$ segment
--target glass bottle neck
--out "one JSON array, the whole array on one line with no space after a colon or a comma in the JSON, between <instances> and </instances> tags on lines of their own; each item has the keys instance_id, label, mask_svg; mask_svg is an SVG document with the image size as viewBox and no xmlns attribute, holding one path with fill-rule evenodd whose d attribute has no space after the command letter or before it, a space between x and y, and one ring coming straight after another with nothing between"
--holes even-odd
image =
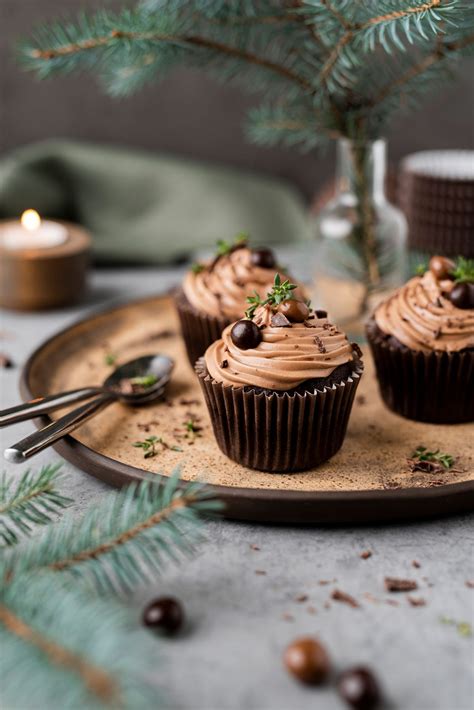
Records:
<instances>
[{"instance_id":1,"label":"glass bottle neck","mask_svg":"<svg viewBox=\"0 0 474 710\"><path fill-rule=\"evenodd\" d=\"M351 204L357 204L364 198L378 204L385 202L386 140L381 139L371 142L357 142L346 139L339 139L337 146L337 191L340 198Z\"/></svg>"}]
</instances>

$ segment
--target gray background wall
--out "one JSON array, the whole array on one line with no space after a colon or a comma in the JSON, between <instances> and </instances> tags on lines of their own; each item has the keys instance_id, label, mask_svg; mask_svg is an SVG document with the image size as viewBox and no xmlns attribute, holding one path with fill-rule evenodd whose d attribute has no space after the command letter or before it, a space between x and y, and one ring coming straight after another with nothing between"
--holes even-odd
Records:
<instances>
[{"instance_id":1,"label":"gray background wall","mask_svg":"<svg viewBox=\"0 0 474 710\"><path fill-rule=\"evenodd\" d=\"M92 76L87 75L56 78L45 82L38 82L34 76L23 73L15 64L12 47L15 39L28 33L39 22L67 14L74 16L79 9L134 4L113 0L0 0L0 153L30 142L52 137L63 137L120 144L230 164L284 177L295 182L308 197L331 174L331 155L304 154L279 148L264 149L246 143L241 130L242 117L253 101L235 89L220 86L195 71L179 71L159 85L147 88L132 99L117 101L103 95ZM417 114L397 120L390 134L390 158L394 161L406 153L425 148L470 147L474 146L474 70L472 64L463 68L461 76L441 93L430 98Z\"/></svg>"}]
</instances>

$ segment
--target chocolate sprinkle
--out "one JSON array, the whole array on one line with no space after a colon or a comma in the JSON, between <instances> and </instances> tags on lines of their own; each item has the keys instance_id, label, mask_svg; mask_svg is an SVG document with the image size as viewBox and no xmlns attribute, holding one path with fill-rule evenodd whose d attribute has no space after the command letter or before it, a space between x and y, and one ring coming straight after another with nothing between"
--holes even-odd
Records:
<instances>
[{"instance_id":1,"label":"chocolate sprinkle","mask_svg":"<svg viewBox=\"0 0 474 710\"><path fill-rule=\"evenodd\" d=\"M331 599L348 604L350 606L353 608L359 608L360 606L356 599L350 595L336 588L331 595Z\"/></svg>"},{"instance_id":2,"label":"chocolate sprinkle","mask_svg":"<svg viewBox=\"0 0 474 710\"><path fill-rule=\"evenodd\" d=\"M290 322L286 316L281 313L277 313L272 316L271 321L271 326L274 327L292 327Z\"/></svg>"},{"instance_id":3,"label":"chocolate sprinkle","mask_svg":"<svg viewBox=\"0 0 474 710\"><path fill-rule=\"evenodd\" d=\"M227 368L229 363L228 364L228 360L223 360L220 364L221 368Z\"/></svg>"},{"instance_id":4,"label":"chocolate sprinkle","mask_svg":"<svg viewBox=\"0 0 474 710\"><path fill-rule=\"evenodd\" d=\"M418 587L417 582L413 580L397 578L390 577L386 577L384 581L386 590L390 592L404 592L416 590Z\"/></svg>"},{"instance_id":5,"label":"chocolate sprinkle","mask_svg":"<svg viewBox=\"0 0 474 710\"><path fill-rule=\"evenodd\" d=\"M7 369L12 368L13 366L13 362L6 354L2 353L0 353L0 368Z\"/></svg>"},{"instance_id":6,"label":"chocolate sprinkle","mask_svg":"<svg viewBox=\"0 0 474 710\"><path fill-rule=\"evenodd\" d=\"M360 558L365 559L367 559L371 557L373 553L372 552L371 550L366 550L360 553Z\"/></svg>"},{"instance_id":7,"label":"chocolate sprinkle","mask_svg":"<svg viewBox=\"0 0 474 710\"><path fill-rule=\"evenodd\" d=\"M426 601L424 598L420 597L415 597L408 595L407 598L408 601L411 606L416 607L424 606L426 605Z\"/></svg>"},{"instance_id":8,"label":"chocolate sprinkle","mask_svg":"<svg viewBox=\"0 0 474 710\"><path fill-rule=\"evenodd\" d=\"M326 348L323 343L320 337L315 335L314 340L315 343L318 347L319 352L324 353L328 352L327 351Z\"/></svg>"}]
</instances>

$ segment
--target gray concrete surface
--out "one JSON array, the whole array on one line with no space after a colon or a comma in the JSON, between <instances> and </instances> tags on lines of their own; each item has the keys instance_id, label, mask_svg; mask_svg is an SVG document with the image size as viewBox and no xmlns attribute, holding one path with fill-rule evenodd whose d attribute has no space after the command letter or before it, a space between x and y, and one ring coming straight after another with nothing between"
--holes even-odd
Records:
<instances>
[{"instance_id":1,"label":"gray concrete surface","mask_svg":"<svg viewBox=\"0 0 474 710\"><path fill-rule=\"evenodd\" d=\"M353 664L367 663L379 676L386 700L384 707L399 710L471 710L474 697L474 639L460 636L455 627L441 623L440 616L473 623L474 593L464 582L474 578L472 515L416 524L352 529L296 528L218 522L207 525L208 541L198 556L186 566L168 569L159 582L135 594L136 609L159 593L174 594L184 602L190 623L183 637L157 645L155 683L165 690L170 709L197 710L336 710L344 707L331 682L323 689L307 689L297 684L283 669L281 658L285 645L299 635L316 634L328 647L336 673ZM16 369L0 371L1 407L11 406L18 401L17 381L22 363L40 342L93 307L122 298L155 292L177 281L182 270L139 271L127 270L94 272L88 303L65 311L40 314L2 313L0 350L9 353L16 363ZM75 513L80 514L92 501L108 494L109 488L66 463L69 476L62 489L75 499ZM410 607L405 595L391 595L399 606L388 605L382 582L385 575L415 578L420 584L416 595L426 598L426 607ZM359 610L337 602L325 605L336 586L361 600ZM28 422L0 432L2 449L31 430ZM58 455L51 451L39 455L32 465L58 460ZM3 468L18 476L23 469L4 463ZM360 560L359 553L367 548L373 551L371 559ZM309 599L303 603L295 598L305 593ZM420 561L421 569L412 568L413 559ZM330 585L320 585L319 580L335 580ZM308 613L308 605L316 608L316 614ZM366 599L371 594L379 603Z\"/></svg>"}]
</instances>

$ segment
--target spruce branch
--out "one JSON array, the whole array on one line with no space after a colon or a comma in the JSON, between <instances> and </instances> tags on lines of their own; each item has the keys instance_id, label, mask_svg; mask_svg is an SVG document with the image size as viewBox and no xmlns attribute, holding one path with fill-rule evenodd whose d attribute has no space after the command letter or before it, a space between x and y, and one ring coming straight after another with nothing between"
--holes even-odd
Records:
<instances>
[{"instance_id":1,"label":"spruce branch","mask_svg":"<svg viewBox=\"0 0 474 710\"><path fill-rule=\"evenodd\" d=\"M0 481L0 537L5 545L13 545L19 541L19 535L30 535L34 525L45 525L52 521L52 514L57 513L71 504L72 500L58 493L55 486L61 477L61 464L44 466L36 475L28 469L19 480L4 473Z\"/></svg>"},{"instance_id":2,"label":"spruce branch","mask_svg":"<svg viewBox=\"0 0 474 710\"><path fill-rule=\"evenodd\" d=\"M179 484L179 469L164 483L148 480L112 494L88 511L81 520L68 519L46 531L42 537L20 552L14 550L3 562L2 579L7 582L28 571L39 570L60 571L85 580L100 592L110 591L125 592L159 572L167 559L179 560L181 556L193 553L196 544L203 540L199 525L204 516L211 514L220 508L211 491L200 484L192 483L183 488Z\"/></svg>"},{"instance_id":3,"label":"spruce branch","mask_svg":"<svg viewBox=\"0 0 474 710\"><path fill-rule=\"evenodd\" d=\"M132 625L129 611L124 606L113 600L92 599L81 590L65 584L63 579L50 574L20 575L10 584L0 588L0 675L2 679L2 701L8 707L61 709L83 707L92 708L139 708L160 707L159 696L146 682L147 659L152 656L151 640L143 633L135 639L130 633Z\"/></svg>"}]
</instances>

